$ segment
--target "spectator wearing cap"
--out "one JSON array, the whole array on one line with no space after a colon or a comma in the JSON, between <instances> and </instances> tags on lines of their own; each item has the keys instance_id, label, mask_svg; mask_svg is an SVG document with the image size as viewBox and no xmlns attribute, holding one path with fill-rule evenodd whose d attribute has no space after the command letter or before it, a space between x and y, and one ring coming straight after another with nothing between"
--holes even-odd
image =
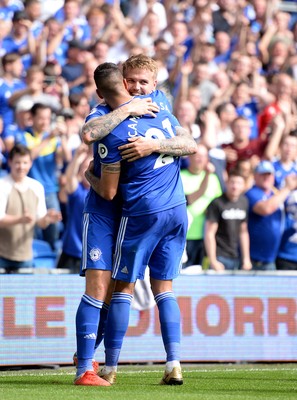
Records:
<instances>
[{"instance_id":1,"label":"spectator wearing cap","mask_svg":"<svg viewBox=\"0 0 297 400\"><path fill-rule=\"evenodd\" d=\"M253 270L276 270L275 260L277 256L283 230L282 215L282 210L286 199L297 186L297 175L290 175L286 177L284 187L278 191L274 190L275 171L272 163L267 160L263 160L255 167L254 174L255 185L245 193L249 203L248 227L250 239L250 254L253 267Z\"/></svg>"}]
</instances>

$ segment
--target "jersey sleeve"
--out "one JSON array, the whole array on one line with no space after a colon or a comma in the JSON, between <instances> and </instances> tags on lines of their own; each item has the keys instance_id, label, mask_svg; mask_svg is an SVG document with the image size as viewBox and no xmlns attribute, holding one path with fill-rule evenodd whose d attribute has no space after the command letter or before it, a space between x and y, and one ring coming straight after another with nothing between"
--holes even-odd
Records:
<instances>
[{"instance_id":1,"label":"jersey sleeve","mask_svg":"<svg viewBox=\"0 0 297 400\"><path fill-rule=\"evenodd\" d=\"M88 116L86 117L85 122L87 122L91 120L91 119L98 118L109 113L112 110L106 105L101 105L99 104L91 110Z\"/></svg>"},{"instance_id":2,"label":"jersey sleeve","mask_svg":"<svg viewBox=\"0 0 297 400\"><path fill-rule=\"evenodd\" d=\"M121 138L116 135L117 128L115 128L115 130L107 136L101 141L100 142L98 147L98 151L100 158L100 162L103 164L112 164L122 160L118 147L126 143ZM122 123L120 129L123 129Z\"/></svg>"}]
</instances>

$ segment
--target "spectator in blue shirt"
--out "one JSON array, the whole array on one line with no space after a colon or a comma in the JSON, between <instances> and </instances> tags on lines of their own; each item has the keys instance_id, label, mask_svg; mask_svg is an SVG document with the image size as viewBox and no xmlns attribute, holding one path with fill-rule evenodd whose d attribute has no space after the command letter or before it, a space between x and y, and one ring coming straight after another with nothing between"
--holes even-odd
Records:
<instances>
[{"instance_id":1,"label":"spectator in blue shirt","mask_svg":"<svg viewBox=\"0 0 297 400\"><path fill-rule=\"evenodd\" d=\"M275 261L277 255L283 230L282 219L282 209L285 201L288 196L297 186L297 176L290 175L286 179L285 186L277 192L273 191L275 175L275 171L272 163L264 159L256 166L254 175L255 181L255 185L245 193L249 202L249 208L248 227L250 239L250 252L253 270L276 270Z\"/></svg>"}]
</instances>

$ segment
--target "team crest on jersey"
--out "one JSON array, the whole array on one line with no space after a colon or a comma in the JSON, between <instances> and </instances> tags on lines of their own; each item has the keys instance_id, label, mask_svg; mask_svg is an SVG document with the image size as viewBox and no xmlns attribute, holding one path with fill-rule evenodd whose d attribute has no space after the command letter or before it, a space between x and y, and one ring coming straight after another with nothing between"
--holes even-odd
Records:
<instances>
[{"instance_id":1,"label":"team crest on jersey","mask_svg":"<svg viewBox=\"0 0 297 400\"><path fill-rule=\"evenodd\" d=\"M98 248L92 248L90 251L90 257L92 261L98 261L100 258L102 254L102 251Z\"/></svg>"},{"instance_id":2,"label":"team crest on jersey","mask_svg":"<svg viewBox=\"0 0 297 400\"><path fill-rule=\"evenodd\" d=\"M98 150L99 154L102 159L106 157L108 154L108 150L106 146L104 144L100 143L99 146Z\"/></svg>"}]
</instances>

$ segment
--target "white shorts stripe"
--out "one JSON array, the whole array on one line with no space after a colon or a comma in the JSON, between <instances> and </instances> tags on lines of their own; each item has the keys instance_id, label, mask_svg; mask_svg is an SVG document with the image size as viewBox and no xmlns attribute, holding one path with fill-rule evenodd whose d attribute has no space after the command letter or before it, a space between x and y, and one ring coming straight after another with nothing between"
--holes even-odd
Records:
<instances>
[{"instance_id":1,"label":"white shorts stripe","mask_svg":"<svg viewBox=\"0 0 297 400\"><path fill-rule=\"evenodd\" d=\"M87 237L89 222L89 213L84 213L83 216L83 223L82 242L82 271L86 270L87 260Z\"/></svg>"},{"instance_id":2,"label":"white shorts stripe","mask_svg":"<svg viewBox=\"0 0 297 400\"><path fill-rule=\"evenodd\" d=\"M128 217L122 217L121 220L119 228L118 233L116 244L115 253L114 265L112 275L113 279L115 277L120 265L121 257L122 244L124 239L125 234L128 221Z\"/></svg>"}]
</instances>

